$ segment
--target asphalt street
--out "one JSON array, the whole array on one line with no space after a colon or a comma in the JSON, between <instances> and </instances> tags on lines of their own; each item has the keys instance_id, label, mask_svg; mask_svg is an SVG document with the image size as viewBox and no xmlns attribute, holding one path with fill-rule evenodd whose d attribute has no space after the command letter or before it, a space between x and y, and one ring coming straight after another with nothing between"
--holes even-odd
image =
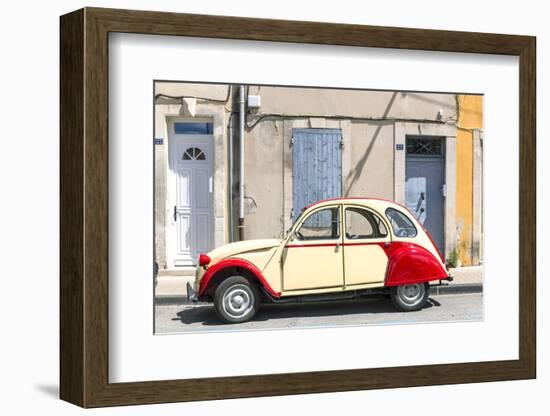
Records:
<instances>
[{"instance_id":1,"label":"asphalt street","mask_svg":"<svg viewBox=\"0 0 550 416\"><path fill-rule=\"evenodd\" d=\"M306 328L330 326L407 324L452 321L474 321L483 319L483 297L481 293L431 296L426 307L417 312L397 312L388 298L366 298L350 301L334 301L330 302L278 305L263 305L258 313L252 321L240 324L221 324L211 304L173 303L158 303L155 307L155 333L213 332L243 330L263 330L297 328Z\"/></svg>"}]
</instances>

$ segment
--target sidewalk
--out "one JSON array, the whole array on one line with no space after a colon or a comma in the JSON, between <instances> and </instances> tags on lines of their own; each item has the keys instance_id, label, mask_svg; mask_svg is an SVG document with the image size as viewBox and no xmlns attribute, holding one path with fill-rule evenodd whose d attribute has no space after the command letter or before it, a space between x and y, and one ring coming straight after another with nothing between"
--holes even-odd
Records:
<instances>
[{"instance_id":1,"label":"sidewalk","mask_svg":"<svg viewBox=\"0 0 550 416\"><path fill-rule=\"evenodd\" d=\"M193 284L195 277L194 275L160 275L156 277L155 294L156 297L177 296L187 296L187 291L186 286L187 282Z\"/></svg>"},{"instance_id":2,"label":"sidewalk","mask_svg":"<svg viewBox=\"0 0 550 416\"><path fill-rule=\"evenodd\" d=\"M433 286L440 281L432 282L431 294L436 295L444 294L479 293L483 292L483 266L470 266L450 269L450 272L453 277L453 281L443 286ZM156 277L155 296L158 300L165 300L165 301L186 299L187 294L186 287L187 282L193 283L195 278L194 275L194 269L181 270L179 275L172 272L168 275L160 275Z\"/></svg>"},{"instance_id":3,"label":"sidewalk","mask_svg":"<svg viewBox=\"0 0 550 416\"><path fill-rule=\"evenodd\" d=\"M453 276L453 281L448 284L449 285L431 287L430 293L434 295L445 294L476 293L482 293L483 289L483 266L466 266L468 267L453 268L449 269L451 276ZM438 284L437 280L434 284Z\"/></svg>"}]
</instances>

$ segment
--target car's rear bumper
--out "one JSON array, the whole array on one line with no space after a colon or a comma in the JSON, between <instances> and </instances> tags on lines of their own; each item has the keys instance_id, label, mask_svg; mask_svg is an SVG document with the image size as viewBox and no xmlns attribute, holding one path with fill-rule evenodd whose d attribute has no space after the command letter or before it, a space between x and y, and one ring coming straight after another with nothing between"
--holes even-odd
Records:
<instances>
[{"instance_id":1,"label":"car's rear bumper","mask_svg":"<svg viewBox=\"0 0 550 416\"><path fill-rule=\"evenodd\" d=\"M431 286L442 286L446 285L454 280L453 278L454 277L449 274L447 277L440 279L435 280L431 282L430 283ZM436 282L438 283L435 283Z\"/></svg>"}]
</instances>

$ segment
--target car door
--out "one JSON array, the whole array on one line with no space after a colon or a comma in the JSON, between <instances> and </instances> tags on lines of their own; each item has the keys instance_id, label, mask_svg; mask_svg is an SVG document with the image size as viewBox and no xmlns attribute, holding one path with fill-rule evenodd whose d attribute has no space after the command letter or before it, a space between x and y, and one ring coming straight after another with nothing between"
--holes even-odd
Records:
<instances>
[{"instance_id":1,"label":"car door","mask_svg":"<svg viewBox=\"0 0 550 416\"><path fill-rule=\"evenodd\" d=\"M388 264L388 257L386 253L390 243L391 237L384 220L373 211L362 206L346 205L344 209L343 240L344 271L345 287L351 289L359 285L383 285Z\"/></svg>"},{"instance_id":2,"label":"car door","mask_svg":"<svg viewBox=\"0 0 550 416\"><path fill-rule=\"evenodd\" d=\"M283 291L309 290L331 288L341 288L344 282L343 269L343 260L341 218L341 205L335 205L322 207L310 213L297 225L293 234L284 248L282 257L283 283Z\"/></svg>"}]
</instances>

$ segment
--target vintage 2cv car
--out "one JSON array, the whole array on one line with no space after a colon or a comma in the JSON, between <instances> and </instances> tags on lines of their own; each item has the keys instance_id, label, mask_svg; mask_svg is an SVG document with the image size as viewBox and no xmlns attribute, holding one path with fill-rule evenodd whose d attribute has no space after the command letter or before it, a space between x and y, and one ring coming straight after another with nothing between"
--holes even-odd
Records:
<instances>
[{"instance_id":1,"label":"vintage 2cv car","mask_svg":"<svg viewBox=\"0 0 550 416\"><path fill-rule=\"evenodd\" d=\"M429 281L439 285L452 280L441 255L429 234L407 208L390 201L372 198L340 198L321 201L304 208L291 227L281 239L248 240L224 245L206 254L200 254L194 285L187 284L188 298L192 301L213 302L218 317L225 323L239 323L252 319L263 303L283 303L348 299L374 294L390 296L395 307L402 312L420 310L427 302L429 294Z\"/></svg>"}]
</instances>

